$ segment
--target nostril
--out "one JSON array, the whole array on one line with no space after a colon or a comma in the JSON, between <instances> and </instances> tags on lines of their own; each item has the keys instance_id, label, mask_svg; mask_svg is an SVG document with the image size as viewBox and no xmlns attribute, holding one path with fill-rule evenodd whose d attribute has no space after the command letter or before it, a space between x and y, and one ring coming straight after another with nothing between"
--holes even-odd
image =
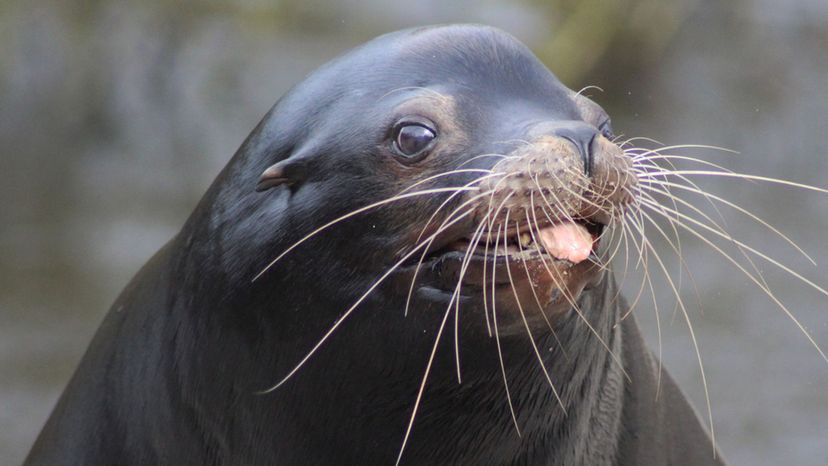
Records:
<instances>
[{"instance_id":1,"label":"nostril","mask_svg":"<svg viewBox=\"0 0 828 466\"><path fill-rule=\"evenodd\" d=\"M577 147L582 159L584 167L584 171L587 177L591 177L593 169L593 144L598 133L595 128L593 128L585 125L572 128L561 128L556 133L558 136L568 140Z\"/></svg>"}]
</instances>

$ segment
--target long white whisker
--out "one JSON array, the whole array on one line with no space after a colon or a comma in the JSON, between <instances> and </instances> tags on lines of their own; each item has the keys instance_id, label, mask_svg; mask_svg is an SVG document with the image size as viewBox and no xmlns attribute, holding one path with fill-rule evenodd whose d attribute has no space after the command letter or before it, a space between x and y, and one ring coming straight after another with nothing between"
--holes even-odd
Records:
<instances>
[{"instance_id":1,"label":"long white whisker","mask_svg":"<svg viewBox=\"0 0 828 466\"><path fill-rule=\"evenodd\" d=\"M464 188L451 187L453 188L437 188L399 195L380 201L368 205L350 212L319 227L306 235L285 250L263 268L251 281L255 281L265 273L283 257L297 247L312 237L324 230L342 221L369 210L394 202L404 199L430 194L442 193L460 191L476 191L480 189L476 187Z\"/></svg>"},{"instance_id":2,"label":"long white whisker","mask_svg":"<svg viewBox=\"0 0 828 466\"><path fill-rule=\"evenodd\" d=\"M399 194L402 194L418 186L433 180L443 177L457 174L470 173L479 173L490 174L494 173L490 170L484 169L456 169L450 171L439 173L421 180L413 184L402 190Z\"/></svg>"},{"instance_id":3,"label":"long white whisker","mask_svg":"<svg viewBox=\"0 0 828 466\"><path fill-rule=\"evenodd\" d=\"M761 181L795 187L808 190L824 193L828 193L828 189L818 187L786 180L761 176L736 173L700 170L664 170L653 174L647 173L638 175L639 178L645 178L657 175L675 176L678 175L693 175L718 176L750 180Z\"/></svg>"},{"instance_id":4,"label":"long white whisker","mask_svg":"<svg viewBox=\"0 0 828 466\"><path fill-rule=\"evenodd\" d=\"M825 361L828 362L828 358L824 352L807 330L800 322L776 297L772 292L729 255L709 240L689 226L679 222L678 225L704 242L718 252L741 271L765 293L795 324ZM652 211L660 214L673 221L672 217L664 215L664 213L654 209ZM692 219L686 218L699 226L706 226ZM825 294L826 292L815 285L817 290ZM748 246L742 245L746 250L751 250ZM807 283L812 283L802 277ZM657 208L663 208L663 206L658 205ZM777 263L779 267L782 265Z\"/></svg>"},{"instance_id":5,"label":"long white whisker","mask_svg":"<svg viewBox=\"0 0 828 466\"><path fill-rule=\"evenodd\" d=\"M653 257L657 262L664 273L666 279L677 299L689 331L696 355L700 370L707 407L707 411L711 436L711 442L715 456L716 447L715 440L715 432L713 424L712 409L704 367L694 329L688 313L681 300L680 293L672 279L670 277L667 269L660 257L648 240L642 236L643 244L651 250ZM646 213L642 212L651 222L655 223Z\"/></svg>"},{"instance_id":6,"label":"long white whisker","mask_svg":"<svg viewBox=\"0 0 828 466\"><path fill-rule=\"evenodd\" d=\"M421 268L423 262L432 244L437 237L433 235L427 247L423 250L413 274L407 297L404 312L404 316L407 316L417 277ZM464 202L448 215L446 220L451 219L455 212L469 205L474 203L481 198L492 194L494 191L488 191L476 195ZM430 223L433 219L438 211L444 207L445 203L442 203L429 219L427 223ZM425 232L426 225L418 236L417 242L419 241ZM445 221L438 227L439 231L445 225Z\"/></svg>"},{"instance_id":7,"label":"long white whisker","mask_svg":"<svg viewBox=\"0 0 828 466\"><path fill-rule=\"evenodd\" d=\"M420 249L426 246L427 242L423 241L392 266L378 279L374 283L364 294L343 313L317 343L293 369L281 380L269 389L264 390L258 393L264 394L269 393L277 389L293 376L316 352L328 339L335 331L370 294L375 289L395 270ZM458 222L473 212L472 208L457 217L447 224L446 228L451 225ZM433 236L439 235L443 231L437 231Z\"/></svg>"},{"instance_id":8,"label":"long white whisker","mask_svg":"<svg viewBox=\"0 0 828 466\"><path fill-rule=\"evenodd\" d=\"M659 180L654 183L665 185L672 187L689 191L712 199L730 207L742 213L770 230L789 244L813 265L817 265L813 258L809 255L796 243L790 238L772 225L751 212L734 203L720 197L704 191L677 183L673 183Z\"/></svg>"}]
</instances>

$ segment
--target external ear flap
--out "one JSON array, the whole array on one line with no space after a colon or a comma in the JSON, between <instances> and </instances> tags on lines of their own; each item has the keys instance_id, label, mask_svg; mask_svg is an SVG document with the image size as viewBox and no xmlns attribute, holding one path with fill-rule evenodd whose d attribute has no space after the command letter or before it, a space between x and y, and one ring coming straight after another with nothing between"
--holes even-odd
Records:
<instances>
[{"instance_id":1,"label":"external ear flap","mask_svg":"<svg viewBox=\"0 0 828 466\"><path fill-rule=\"evenodd\" d=\"M265 191L283 184L292 185L303 180L303 175L304 171L302 162L297 160L289 159L285 159L269 167L261 174L256 187L257 192Z\"/></svg>"}]
</instances>

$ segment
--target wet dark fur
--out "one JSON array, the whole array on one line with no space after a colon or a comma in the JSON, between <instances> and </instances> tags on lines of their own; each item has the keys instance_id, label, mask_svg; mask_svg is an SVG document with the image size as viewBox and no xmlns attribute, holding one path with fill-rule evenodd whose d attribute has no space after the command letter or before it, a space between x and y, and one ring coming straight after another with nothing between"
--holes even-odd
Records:
<instances>
[{"instance_id":1,"label":"wet dark fur","mask_svg":"<svg viewBox=\"0 0 828 466\"><path fill-rule=\"evenodd\" d=\"M453 169L465 158L492 151L493 141L510 139L509 127L525 112L552 110L561 119L583 118L569 92L522 45L504 33L486 27L454 26L406 31L384 36L322 67L283 98L251 134L209 190L180 233L143 268L115 302L27 459L27 464L393 464L397 458L428 355L450 294L434 276L422 276L408 317L402 315L412 271L409 265L373 292L355 313L293 378L272 393L260 394L291 370L326 330L407 248L444 196L428 196L391 204L349 220L305 242L255 282L250 281L270 260L311 230L347 212L395 194L424 176ZM630 381L575 313L560 314L554 322L561 345L547 332L537 331L538 345L562 397L566 415L550 391L524 333L500 335L521 436L517 436L505 397L495 345L486 332L479 304L469 292L461 297L459 330L463 383L456 383L453 336L444 335L402 464L716 465L710 440L682 394L665 373L656 398L657 364L645 346L632 317L613 327L626 309L609 272L579 297L580 308L621 361ZM394 89L436 86L459 82L455 98L464 103L449 118L471 137L456 140L420 172L396 162L379 143L387 130ZM261 194L253 191L260 173L278 160L291 160L290 174L297 182ZM538 108L512 107L516 119L508 122L487 112L513 94L528 94ZM459 176L436 184L458 186L474 178ZM509 309L500 309L500 319L512 319Z\"/></svg>"}]
</instances>

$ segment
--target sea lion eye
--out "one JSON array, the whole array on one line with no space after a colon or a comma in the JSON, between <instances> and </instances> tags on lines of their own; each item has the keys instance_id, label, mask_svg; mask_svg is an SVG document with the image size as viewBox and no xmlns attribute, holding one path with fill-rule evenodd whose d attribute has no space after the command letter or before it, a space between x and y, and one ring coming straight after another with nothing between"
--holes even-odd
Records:
<instances>
[{"instance_id":1,"label":"sea lion eye","mask_svg":"<svg viewBox=\"0 0 828 466\"><path fill-rule=\"evenodd\" d=\"M400 125L396 130L396 135L394 141L394 147L397 153L402 156L409 159L420 154L431 145L432 141L436 138L436 133L433 129L421 124L409 124Z\"/></svg>"}]
</instances>

